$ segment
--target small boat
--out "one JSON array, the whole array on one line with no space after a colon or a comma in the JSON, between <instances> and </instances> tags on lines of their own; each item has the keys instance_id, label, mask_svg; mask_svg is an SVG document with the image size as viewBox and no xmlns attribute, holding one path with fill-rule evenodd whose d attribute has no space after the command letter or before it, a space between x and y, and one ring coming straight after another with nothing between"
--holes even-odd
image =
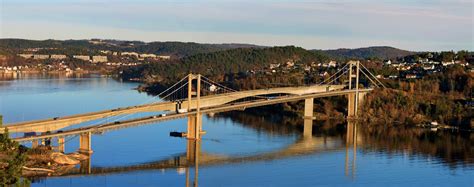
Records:
<instances>
[{"instance_id":1,"label":"small boat","mask_svg":"<svg viewBox=\"0 0 474 187\"><path fill-rule=\"evenodd\" d=\"M431 131L437 131L439 126L439 125L436 121L432 121L430 124L430 127Z\"/></svg>"},{"instance_id":2,"label":"small boat","mask_svg":"<svg viewBox=\"0 0 474 187\"><path fill-rule=\"evenodd\" d=\"M182 132L170 132L170 136L173 137L185 137L186 135L186 133Z\"/></svg>"}]
</instances>

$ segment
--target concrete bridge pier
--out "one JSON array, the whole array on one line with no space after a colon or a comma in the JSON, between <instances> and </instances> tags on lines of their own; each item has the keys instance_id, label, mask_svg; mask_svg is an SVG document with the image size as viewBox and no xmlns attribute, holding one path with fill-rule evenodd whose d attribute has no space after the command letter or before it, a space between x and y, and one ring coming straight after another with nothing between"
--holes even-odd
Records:
<instances>
[{"instance_id":1,"label":"concrete bridge pier","mask_svg":"<svg viewBox=\"0 0 474 187\"><path fill-rule=\"evenodd\" d=\"M358 92L354 93L350 93L347 95L348 101L348 112L347 116L350 118L356 118L358 114L358 108L361 103L363 103L366 93L364 92Z\"/></svg>"},{"instance_id":2,"label":"concrete bridge pier","mask_svg":"<svg viewBox=\"0 0 474 187\"><path fill-rule=\"evenodd\" d=\"M304 116L305 119L313 119L313 115L314 103L314 98L307 98L309 99L305 99L305 103Z\"/></svg>"},{"instance_id":3,"label":"concrete bridge pier","mask_svg":"<svg viewBox=\"0 0 474 187\"><path fill-rule=\"evenodd\" d=\"M79 143L79 148L78 152L85 154L92 154L93 152L91 148L91 132L87 132L80 134Z\"/></svg>"},{"instance_id":4,"label":"concrete bridge pier","mask_svg":"<svg viewBox=\"0 0 474 187\"><path fill-rule=\"evenodd\" d=\"M194 115L189 115L188 118L188 123L186 136L188 139L199 140L202 132L202 115L198 114Z\"/></svg>"},{"instance_id":5,"label":"concrete bridge pier","mask_svg":"<svg viewBox=\"0 0 474 187\"><path fill-rule=\"evenodd\" d=\"M351 118L355 117L357 115L356 112L356 94L354 93L349 93L347 96L348 101L348 105L347 108L348 112L347 116Z\"/></svg>"},{"instance_id":6,"label":"concrete bridge pier","mask_svg":"<svg viewBox=\"0 0 474 187\"><path fill-rule=\"evenodd\" d=\"M313 119L311 119L305 118L304 121L304 127L303 134L303 138L311 138L312 136Z\"/></svg>"},{"instance_id":7,"label":"concrete bridge pier","mask_svg":"<svg viewBox=\"0 0 474 187\"><path fill-rule=\"evenodd\" d=\"M65 151L65 140L64 136L61 136L57 138L58 150L59 152L64 153Z\"/></svg>"}]
</instances>

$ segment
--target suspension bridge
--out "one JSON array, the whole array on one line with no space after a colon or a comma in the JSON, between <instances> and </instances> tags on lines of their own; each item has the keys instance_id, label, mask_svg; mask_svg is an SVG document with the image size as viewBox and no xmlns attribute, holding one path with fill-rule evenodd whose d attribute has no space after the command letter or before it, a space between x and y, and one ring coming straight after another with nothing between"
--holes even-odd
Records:
<instances>
[{"instance_id":1,"label":"suspension bridge","mask_svg":"<svg viewBox=\"0 0 474 187\"><path fill-rule=\"evenodd\" d=\"M204 132L202 128L202 115L235 110L244 110L248 108L305 100L304 119L313 119L313 104L315 98L338 96L346 96L348 100L347 117L357 117L358 106L363 100L365 94L372 91L374 87L385 87L366 67L357 61L350 61L332 75L318 84L305 86L272 88L264 89L240 91L232 89L199 74L190 74L156 96L160 98L162 102L154 102L135 106L54 118L9 124L4 126L9 132L29 134L28 136L12 138L18 142L32 141L34 147L42 143L44 139L50 142L52 138L57 138L60 151L64 151L65 137L70 136L79 136L79 152L91 153L91 133L102 133L106 131L153 123L180 118L188 118L187 130L184 134L189 140L199 140ZM117 117L112 123L105 123L100 121L93 125L65 130L61 129L89 121L112 118ZM165 114L119 121L119 120L134 114L144 112L165 112ZM367 82L367 87L361 87L361 77ZM36 132L33 136L30 132Z\"/></svg>"}]
</instances>

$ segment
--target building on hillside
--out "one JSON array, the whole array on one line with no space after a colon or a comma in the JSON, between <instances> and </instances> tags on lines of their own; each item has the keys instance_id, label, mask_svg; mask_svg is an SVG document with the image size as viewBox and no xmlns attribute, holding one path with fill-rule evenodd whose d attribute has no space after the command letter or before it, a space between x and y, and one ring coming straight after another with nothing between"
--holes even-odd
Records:
<instances>
[{"instance_id":1,"label":"building on hillside","mask_svg":"<svg viewBox=\"0 0 474 187\"><path fill-rule=\"evenodd\" d=\"M155 58L158 56L154 54L140 54L139 57L142 58Z\"/></svg>"},{"instance_id":2,"label":"building on hillside","mask_svg":"<svg viewBox=\"0 0 474 187\"><path fill-rule=\"evenodd\" d=\"M435 66L433 65L424 65L422 66L424 70L434 70L435 68Z\"/></svg>"},{"instance_id":3,"label":"building on hillside","mask_svg":"<svg viewBox=\"0 0 474 187\"><path fill-rule=\"evenodd\" d=\"M443 61L442 64L443 66L447 66L454 65L454 60L450 61Z\"/></svg>"},{"instance_id":4,"label":"building on hillside","mask_svg":"<svg viewBox=\"0 0 474 187\"><path fill-rule=\"evenodd\" d=\"M404 76L406 77L404 78L409 79L415 79L419 77L415 74L408 74Z\"/></svg>"},{"instance_id":5,"label":"building on hillside","mask_svg":"<svg viewBox=\"0 0 474 187\"><path fill-rule=\"evenodd\" d=\"M23 58L28 58L26 59L31 58L33 57L33 54L19 54L17 55Z\"/></svg>"},{"instance_id":6,"label":"building on hillside","mask_svg":"<svg viewBox=\"0 0 474 187\"><path fill-rule=\"evenodd\" d=\"M280 65L279 63L274 63L273 65L273 63L269 65L270 70L271 69L275 69L281 66Z\"/></svg>"},{"instance_id":7,"label":"building on hillside","mask_svg":"<svg viewBox=\"0 0 474 187\"><path fill-rule=\"evenodd\" d=\"M328 67L336 67L337 63L336 61L331 60L328 65Z\"/></svg>"},{"instance_id":8,"label":"building on hillside","mask_svg":"<svg viewBox=\"0 0 474 187\"><path fill-rule=\"evenodd\" d=\"M171 59L171 56L163 55L157 55L159 56L155 56L160 59L167 60Z\"/></svg>"},{"instance_id":9,"label":"building on hillside","mask_svg":"<svg viewBox=\"0 0 474 187\"><path fill-rule=\"evenodd\" d=\"M135 52L121 52L121 55L124 56L136 56L138 59L139 55L139 54Z\"/></svg>"},{"instance_id":10,"label":"building on hillside","mask_svg":"<svg viewBox=\"0 0 474 187\"><path fill-rule=\"evenodd\" d=\"M73 58L82 60L86 61L90 61L90 56L82 55L73 55Z\"/></svg>"},{"instance_id":11,"label":"building on hillside","mask_svg":"<svg viewBox=\"0 0 474 187\"><path fill-rule=\"evenodd\" d=\"M106 62L108 61L107 56L92 56L92 62L95 63Z\"/></svg>"},{"instance_id":12,"label":"building on hillside","mask_svg":"<svg viewBox=\"0 0 474 187\"><path fill-rule=\"evenodd\" d=\"M296 64L295 63L291 61L287 61L289 62L286 62L286 67L289 67L287 68L292 67Z\"/></svg>"},{"instance_id":13,"label":"building on hillside","mask_svg":"<svg viewBox=\"0 0 474 187\"><path fill-rule=\"evenodd\" d=\"M57 59L58 60L65 59L68 57L66 55L54 54L53 54L49 57L52 59Z\"/></svg>"},{"instance_id":14,"label":"building on hillside","mask_svg":"<svg viewBox=\"0 0 474 187\"><path fill-rule=\"evenodd\" d=\"M33 54L33 59L43 60L44 59L49 59L50 55L35 54L34 56Z\"/></svg>"},{"instance_id":15,"label":"building on hillside","mask_svg":"<svg viewBox=\"0 0 474 187\"><path fill-rule=\"evenodd\" d=\"M209 86L209 91L213 92L217 91L218 87L217 89L217 85L216 87L213 83L213 85Z\"/></svg>"}]
</instances>

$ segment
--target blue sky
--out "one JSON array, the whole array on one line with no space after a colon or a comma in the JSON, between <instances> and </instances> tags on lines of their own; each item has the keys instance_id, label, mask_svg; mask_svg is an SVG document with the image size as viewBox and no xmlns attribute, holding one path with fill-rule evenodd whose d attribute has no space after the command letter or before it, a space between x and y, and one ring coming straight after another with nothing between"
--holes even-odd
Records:
<instances>
[{"instance_id":1,"label":"blue sky","mask_svg":"<svg viewBox=\"0 0 474 187\"><path fill-rule=\"evenodd\" d=\"M206 43L249 43L263 45L295 45L310 49L355 48L359 47L387 45L410 50L421 51L459 50L461 49L474 50L473 0L341 0L337 1L325 0L299 0L295 1L285 0L173 0L139 0L133 1L115 0L1 0L0 38L57 39L83 39L96 38L153 41L188 41Z\"/></svg>"}]
</instances>

